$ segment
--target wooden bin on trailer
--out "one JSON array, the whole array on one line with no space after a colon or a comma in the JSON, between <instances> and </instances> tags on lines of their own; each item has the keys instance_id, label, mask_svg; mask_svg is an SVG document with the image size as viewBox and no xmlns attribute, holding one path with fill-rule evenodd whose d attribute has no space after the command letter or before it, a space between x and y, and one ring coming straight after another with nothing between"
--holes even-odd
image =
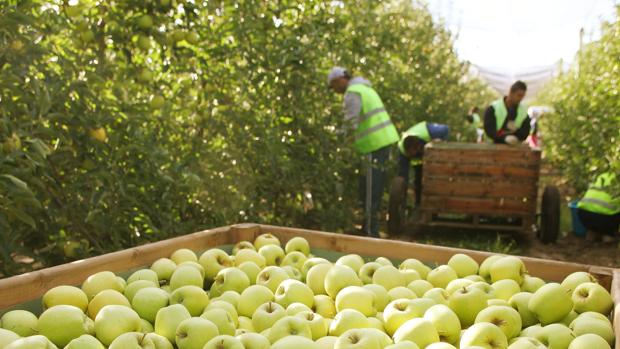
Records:
<instances>
[{"instance_id":1,"label":"wooden bin on trailer","mask_svg":"<svg viewBox=\"0 0 620 349\"><path fill-rule=\"evenodd\" d=\"M541 153L526 146L513 146L490 144L453 143L429 144L425 150L423 169L423 183L421 201L422 225L468 228L481 228L508 231L530 231L536 221L538 183Z\"/></svg>"},{"instance_id":2,"label":"wooden bin on trailer","mask_svg":"<svg viewBox=\"0 0 620 349\"><path fill-rule=\"evenodd\" d=\"M0 280L0 312L7 308L37 300L50 288L60 285L80 285L90 274L106 270L118 273L141 267L147 267L158 258L167 257L177 249L186 248L201 250L219 246L231 245L242 240L253 241L256 236L265 233L270 233L278 237L283 243L296 236L304 237L309 241L313 249L330 251L342 254L356 253L366 257L382 256L396 260L403 260L407 258L416 258L424 262L445 264L451 256L457 253L465 253L480 262L493 253L407 242L346 235L309 230L254 224L240 224L231 226L220 227L175 238L52 267ZM560 281L566 276L576 271L587 271L596 276L602 285L611 291L615 306L613 319L616 336L615 349L620 349L620 270L611 268L526 257L521 257L529 272L548 281Z\"/></svg>"}]
</instances>

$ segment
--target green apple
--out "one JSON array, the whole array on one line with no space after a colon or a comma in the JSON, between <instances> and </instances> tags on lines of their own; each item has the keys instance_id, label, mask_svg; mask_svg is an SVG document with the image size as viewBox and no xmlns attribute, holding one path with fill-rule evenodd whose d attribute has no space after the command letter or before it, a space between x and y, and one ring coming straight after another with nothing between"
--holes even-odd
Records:
<instances>
[{"instance_id":1,"label":"green apple","mask_svg":"<svg viewBox=\"0 0 620 349\"><path fill-rule=\"evenodd\" d=\"M382 266L373 273L372 280L373 284L378 284L384 287L388 291L395 287L402 286L406 286L406 280L404 275L396 267L387 265L388 266Z\"/></svg>"},{"instance_id":2,"label":"green apple","mask_svg":"<svg viewBox=\"0 0 620 349\"><path fill-rule=\"evenodd\" d=\"M212 301L223 301L230 304L231 305L235 308L239 305L240 294L234 291L226 291L223 293L218 297L212 299Z\"/></svg>"},{"instance_id":3,"label":"green apple","mask_svg":"<svg viewBox=\"0 0 620 349\"><path fill-rule=\"evenodd\" d=\"M506 306L511 307L510 302L502 299L490 299L487 301L487 305L490 306Z\"/></svg>"},{"instance_id":4,"label":"green apple","mask_svg":"<svg viewBox=\"0 0 620 349\"><path fill-rule=\"evenodd\" d=\"M533 325L539 322L538 321L534 313L530 312L528 305L531 298L533 294L528 292L519 292L511 297L509 301L510 305L519 313L522 321L522 327L525 328Z\"/></svg>"},{"instance_id":5,"label":"green apple","mask_svg":"<svg viewBox=\"0 0 620 349\"><path fill-rule=\"evenodd\" d=\"M325 289L328 295L334 299L335 299L339 291L344 288L348 286L362 286L362 283L358 276L354 270L346 266L338 265L333 265L329 270L325 276Z\"/></svg>"},{"instance_id":6,"label":"green apple","mask_svg":"<svg viewBox=\"0 0 620 349\"><path fill-rule=\"evenodd\" d=\"M325 318L333 319L335 317L336 313L335 301L330 297L326 295L314 295L314 304L312 310L316 313L320 315Z\"/></svg>"},{"instance_id":7,"label":"green apple","mask_svg":"<svg viewBox=\"0 0 620 349\"><path fill-rule=\"evenodd\" d=\"M545 284L544 280L540 278L531 276L526 274L524 277L523 283L520 285L522 291L527 292L533 293Z\"/></svg>"},{"instance_id":8,"label":"green apple","mask_svg":"<svg viewBox=\"0 0 620 349\"><path fill-rule=\"evenodd\" d=\"M374 305L378 312L382 312L385 308L392 300L387 290L383 286L374 284L368 284L361 287L368 289L373 292L375 296ZM412 298L417 298L417 296Z\"/></svg>"},{"instance_id":9,"label":"green apple","mask_svg":"<svg viewBox=\"0 0 620 349\"><path fill-rule=\"evenodd\" d=\"M312 308L314 300L314 295L311 289L305 284L299 281L293 279L289 279L280 283L275 293L274 292L275 301L286 308L292 303L297 302L304 304L310 308Z\"/></svg>"},{"instance_id":10,"label":"green apple","mask_svg":"<svg viewBox=\"0 0 620 349\"><path fill-rule=\"evenodd\" d=\"M260 248L258 252L264 259L266 265L274 265L279 266L282 262L284 260L285 254L284 250L280 246L271 244L270 245L266 245Z\"/></svg>"},{"instance_id":11,"label":"green apple","mask_svg":"<svg viewBox=\"0 0 620 349\"><path fill-rule=\"evenodd\" d=\"M339 312L331 323L329 327L329 336L340 336L346 331L350 329L357 328L370 328L371 326L370 322L367 317L358 311L353 309L344 309L343 311Z\"/></svg>"},{"instance_id":12,"label":"green apple","mask_svg":"<svg viewBox=\"0 0 620 349\"><path fill-rule=\"evenodd\" d=\"M440 265L428 273L426 280L430 282L434 287L446 288L450 281L457 279L458 277L455 271L450 267L446 265Z\"/></svg>"},{"instance_id":13,"label":"green apple","mask_svg":"<svg viewBox=\"0 0 620 349\"><path fill-rule=\"evenodd\" d=\"M210 290L211 297L217 297L226 291L231 290L240 293L246 288L250 286L250 282L246 274L238 268L234 267L231 267L220 270L216 276Z\"/></svg>"},{"instance_id":14,"label":"green apple","mask_svg":"<svg viewBox=\"0 0 620 349\"><path fill-rule=\"evenodd\" d=\"M182 266L191 266L195 268L199 271L202 278L204 279L205 277L205 271L203 266L197 262L193 261L185 261L178 264L177 267L178 268Z\"/></svg>"},{"instance_id":15,"label":"green apple","mask_svg":"<svg viewBox=\"0 0 620 349\"><path fill-rule=\"evenodd\" d=\"M247 333L236 336L242 343L245 349L270 349L271 344L267 338L257 333Z\"/></svg>"},{"instance_id":16,"label":"green apple","mask_svg":"<svg viewBox=\"0 0 620 349\"><path fill-rule=\"evenodd\" d=\"M204 309L209 303L209 298L206 292L200 287L192 285L186 285L188 286L183 286L176 289L170 294L170 304L182 304L189 312L193 316L198 316L202 313Z\"/></svg>"},{"instance_id":17,"label":"green apple","mask_svg":"<svg viewBox=\"0 0 620 349\"><path fill-rule=\"evenodd\" d=\"M334 349L336 341L337 341L339 337L333 336L326 336L319 339L315 342L318 346L318 349Z\"/></svg>"},{"instance_id":18,"label":"green apple","mask_svg":"<svg viewBox=\"0 0 620 349\"><path fill-rule=\"evenodd\" d=\"M159 278L156 272L150 269L140 269L131 274L127 279L127 285L128 285L135 281L140 280L146 280L151 281L159 286Z\"/></svg>"},{"instance_id":19,"label":"green apple","mask_svg":"<svg viewBox=\"0 0 620 349\"><path fill-rule=\"evenodd\" d=\"M42 305L44 310L57 305L72 305L77 307L84 311L86 311L88 304L88 298L82 290L73 286L62 285L52 288L45 293L42 298Z\"/></svg>"},{"instance_id":20,"label":"green apple","mask_svg":"<svg viewBox=\"0 0 620 349\"><path fill-rule=\"evenodd\" d=\"M511 279L515 281L520 285L523 281L524 275L526 274L526 270L525 266L522 261L518 257L512 256L504 256L499 259L492 264L489 270L492 282L507 279Z\"/></svg>"},{"instance_id":21,"label":"green apple","mask_svg":"<svg viewBox=\"0 0 620 349\"><path fill-rule=\"evenodd\" d=\"M383 266L379 263L375 262L368 262L361 266L359 270L358 275L360 279L364 284L368 284L372 283L372 278L376 270Z\"/></svg>"},{"instance_id":22,"label":"green apple","mask_svg":"<svg viewBox=\"0 0 620 349\"><path fill-rule=\"evenodd\" d=\"M460 348L466 348L475 346L479 346L482 348L508 348L508 342L504 333L500 328L493 324L485 322L480 322L469 327L463 334L460 341Z\"/></svg>"},{"instance_id":23,"label":"green apple","mask_svg":"<svg viewBox=\"0 0 620 349\"><path fill-rule=\"evenodd\" d=\"M347 255L342 256L336 261L335 265L342 265L347 266L354 270L358 274L361 268L365 263L363 259L360 255L356 254L349 254Z\"/></svg>"},{"instance_id":24,"label":"green apple","mask_svg":"<svg viewBox=\"0 0 620 349\"><path fill-rule=\"evenodd\" d=\"M253 326L252 321L250 317L243 316L239 316L238 319L238 329L248 330L248 332L256 332Z\"/></svg>"},{"instance_id":25,"label":"green apple","mask_svg":"<svg viewBox=\"0 0 620 349\"><path fill-rule=\"evenodd\" d=\"M23 337L31 336L38 333L38 320L36 316L32 313L28 311L24 310L13 310L4 314L0 319L0 327L4 329L9 330Z\"/></svg>"},{"instance_id":26,"label":"green apple","mask_svg":"<svg viewBox=\"0 0 620 349\"><path fill-rule=\"evenodd\" d=\"M252 316L252 322L253 326L257 332L261 332L269 328L278 320L286 316L286 312L284 307L277 303L273 302L267 302L258 307Z\"/></svg>"},{"instance_id":27,"label":"green apple","mask_svg":"<svg viewBox=\"0 0 620 349\"><path fill-rule=\"evenodd\" d=\"M270 289L265 286L259 285L252 285L247 288L241 293L237 308L239 315L251 317L259 306L263 304L274 300L274 293Z\"/></svg>"},{"instance_id":28,"label":"green apple","mask_svg":"<svg viewBox=\"0 0 620 349\"><path fill-rule=\"evenodd\" d=\"M589 282L579 284L572 294L572 300L574 304L574 309L577 313L581 313L591 311L597 312L606 315L610 313L614 305L611 295L604 287L596 283Z\"/></svg>"},{"instance_id":29,"label":"green apple","mask_svg":"<svg viewBox=\"0 0 620 349\"><path fill-rule=\"evenodd\" d=\"M487 297L487 299L492 299L496 298L495 291L495 290L492 286L485 282L475 282L468 287L469 288L476 288L483 292Z\"/></svg>"},{"instance_id":30,"label":"green apple","mask_svg":"<svg viewBox=\"0 0 620 349\"><path fill-rule=\"evenodd\" d=\"M244 262L239 265L238 268L245 273L249 280L251 285L257 284L256 283L257 277L261 270L261 268L254 263L252 262Z\"/></svg>"},{"instance_id":31,"label":"green apple","mask_svg":"<svg viewBox=\"0 0 620 349\"><path fill-rule=\"evenodd\" d=\"M396 331L393 336L395 344L404 341L409 341L413 342L422 348L426 348L431 343L439 342L440 340L439 334L434 326L430 321L423 318L414 318L403 323Z\"/></svg>"},{"instance_id":32,"label":"green apple","mask_svg":"<svg viewBox=\"0 0 620 349\"><path fill-rule=\"evenodd\" d=\"M169 305L169 294L165 291L159 288L153 287L141 289L134 295L131 306L138 314L142 318L152 323L155 321L156 315L159 310Z\"/></svg>"},{"instance_id":33,"label":"green apple","mask_svg":"<svg viewBox=\"0 0 620 349\"><path fill-rule=\"evenodd\" d=\"M71 305L58 305L47 309L41 315L38 321L38 333L45 336L57 346L62 347L66 346L72 340L86 334L91 334L92 330L92 320L88 319L84 312L81 309Z\"/></svg>"},{"instance_id":34,"label":"green apple","mask_svg":"<svg viewBox=\"0 0 620 349\"><path fill-rule=\"evenodd\" d=\"M137 332L128 332L120 335L113 340L109 347L109 348L114 349L150 349L155 347L153 341L146 339L146 334Z\"/></svg>"},{"instance_id":35,"label":"green apple","mask_svg":"<svg viewBox=\"0 0 620 349\"><path fill-rule=\"evenodd\" d=\"M569 326L571 322L577 318L579 314L573 310L571 310L571 311L566 317L562 319L559 323Z\"/></svg>"},{"instance_id":36,"label":"green apple","mask_svg":"<svg viewBox=\"0 0 620 349\"><path fill-rule=\"evenodd\" d=\"M470 286L469 287L465 287L454 292L448 299L448 305L458 316L463 328L467 328L474 323L476 317L481 310L487 307L487 296L484 292L477 288Z\"/></svg>"},{"instance_id":37,"label":"green apple","mask_svg":"<svg viewBox=\"0 0 620 349\"><path fill-rule=\"evenodd\" d=\"M338 312L342 311L344 309L354 309L360 312L366 316L373 316L376 314L377 310L374 305L375 300L375 296L373 292L365 288L358 286L349 286L342 289L337 295L335 301L336 308Z\"/></svg>"},{"instance_id":38,"label":"green apple","mask_svg":"<svg viewBox=\"0 0 620 349\"><path fill-rule=\"evenodd\" d=\"M296 268L290 265L286 265L282 266L282 269L286 271L290 278L295 280L300 281L302 280L303 276L300 271Z\"/></svg>"},{"instance_id":39,"label":"green apple","mask_svg":"<svg viewBox=\"0 0 620 349\"><path fill-rule=\"evenodd\" d=\"M449 266L456 272L459 278L463 278L467 276L477 274L479 269L479 265L474 259L467 255L460 253L452 256L449 260L447 264Z\"/></svg>"},{"instance_id":40,"label":"green apple","mask_svg":"<svg viewBox=\"0 0 620 349\"><path fill-rule=\"evenodd\" d=\"M176 329L175 340L176 346L180 349L202 349L209 340L219 335L218 327L210 321L200 317L193 317L180 322Z\"/></svg>"},{"instance_id":41,"label":"green apple","mask_svg":"<svg viewBox=\"0 0 620 349\"><path fill-rule=\"evenodd\" d=\"M292 303L286 307L286 315L290 316L295 315L301 312L310 311L312 311L312 309L303 303L295 302L293 303Z\"/></svg>"},{"instance_id":42,"label":"green apple","mask_svg":"<svg viewBox=\"0 0 620 349\"><path fill-rule=\"evenodd\" d=\"M198 260L197 256L195 252L191 250L186 248L182 248L175 251L171 254L170 259L176 263L177 265L183 262L190 261L197 262Z\"/></svg>"},{"instance_id":43,"label":"green apple","mask_svg":"<svg viewBox=\"0 0 620 349\"><path fill-rule=\"evenodd\" d=\"M591 317L602 320L603 321L609 321L609 319L607 316L597 312L585 312L577 315L579 316L577 317Z\"/></svg>"},{"instance_id":44,"label":"green apple","mask_svg":"<svg viewBox=\"0 0 620 349\"><path fill-rule=\"evenodd\" d=\"M125 298L131 303L136 293L141 289L151 287L159 287L159 282L155 282L148 280L137 280L127 285L125 289L124 294ZM97 296L94 297L93 300L97 298Z\"/></svg>"},{"instance_id":45,"label":"green apple","mask_svg":"<svg viewBox=\"0 0 620 349\"><path fill-rule=\"evenodd\" d=\"M178 288L189 285L197 286L203 288L204 280L199 270L194 267L190 265L179 265L175 270L172 275L170 279L170 286L173 291Z\"/></svg>"},{"instance_id":46,"label":"green apple","mask_svg":"<svg viewBox=\"0 0 620 349\"><path fill-rule=\"evenodd\" d=\"M160 258L153 263L150 268L152 270L157 274L159 280L169 281L173 273L177 266L175 262L168 258Z\"/></svg>"},{"instance_id":47,"label":"green apple","mask_svg":"<svg viewBox=\"0 0 620 349\"><path fill-rule=\"evenodd\" d=\"M21 338L18 334L12 331L6 329L0 328L0 348L3 348L12 342Z\"/></svg>"},{"instance_id":48,"label":"green apple","mask_svg":"<svg viewBox=\"0 0 620 349\"><path fill-rule=\"evenodd\" d=\"M501 329L509 340L519 335L522 328L522 320L520 315L514 308L507 306L489 306L478 313L475 320L475 323L480 323L485 322L494 324Z\"/></svg>"},{"instance_id":49,"label":"green apple","mask_svg":"<svg viewBox=\"0 0 620 349\"><path fill-rule=\"evenodd\" d=\"M264 268L266 265L266 260L264 256L260 254L256 251L252 249L241 249L235 254L235 258L234 262L237 267L244 262L252 262L259 266L260 268Z\"/></svg>"},{"instance_id":50,"label":"green apple","mask_svg":"<svg viewBox=\"0 0 620 349\"><path fill-rule=\"evenodd\" d=\"M474 281L467 279L462 278L458 278L451 281L446 285L445 290L447 294L451 294L458 289L468 286L474 283Z\"/></svg>"},{"instance_id":51,"label":"green apple","mask_svg":"<svg viewBox=\"0 0 620 349\"><path fill-rule=\"evenodd\" d=\"M578 286L583 283L590 282L597 282L597 280L594 276L587 272L581 271L577 271L579 272L574 272L565 277L561 284L571 295Z\"/></svg>"},{"instance_id":52,"label":"green apple","mask_svg":"<svg viewBox=\"0 0 620 349\"><path fill-rule=\"evenodd\" d=\"M141 324L141 328L139 332L144 333L149 333L154 332L154 328L151 322L141 318L140 320Z\"/></svg>"},{"instance_id":53,"label":"green apple","mask_svg":"<svg viewBox=\"0 0 620 349\"><path fill-rule=\"evenodd\" d=\"M542 330L543 327L539 324L534 324L536 325L533 325L523 329L520 334L519 337L536 337L537 333Z\"/></svg>"},{"instance_id":54,"label":"green apple","mask_svg":"<svg viewBox=\"0 0 620 349\"><path fill-rule=\"evenodd\" d=\"M59 349L48 339L42 335L34 335L31 336L20 338L9 343L4 349Z\"/></svg>"},{"instance_id":55,"label":"green apple","mask_svg":"<svg viewBox=\"0 0 620 349\"><path fill-rule=\"evenodd\" d=\"M586 334L579 336L572 341L567 349L590 349L594 348L601 349L611 349L611 346L601 337L595 334Z\"/></svg>"},{"instance_id":56,"label":"green apple","mask_svg":"<svg viewBox=\"0 0 620 349\"><path fill-rule=\"evenodd\" d=\"M94 324L94 328L97 338L106 346L110 345L115 338L126 332L139 332L141 328L140 316L132 309L128 307L120 305L106 305L100 310L95 319Z\"/></svg>"},{"instance_id":57,"label":"green apple","mask_svg":"<svg viewBox=\"0 0 620 349\"><path fill-rule=\"evenodd\" d=\"M334 344L334 349L383 349L384 347L381 342L378 336L371 332L366 329L350 329L345 332L340 336L338 338Z\"/></svg>"},{"instance_id":58,"label":"green apple","mask_svg":"<svg viewBox=\"0 0 620 349\"><path fill-rule=\"evenodd\" d=\"M486 282L487 280L482 277L483 276L477 275L469 275L464 278L475 282Z\"/></svg>"},{"instance_id":59,"label":"green apple","mask_svg":"<svg viewBox=\"0 0 620 349\"><path fill-rule=\"evenodd\" d=\"M488 257L480 264L480 265L478 273L479 275L489 282L491 281L490 271L490 267L498 260L502 258L504 256L498 255L493 255Z\"/></svg>"},{"instance_id":60,"label":"green apple","mask_svg":"<svg viewBox=\"0 0 620 349\"><path fill-rule=\"evenodd\" d=\"M534 337L550 349L563 349L568 347L568 346L575 337L571 330L567 327L563 325L559 324L551 324L538 329L533 326L535 330L531 331Z\"/></svg>"},{"instance_id":61,"label":"green apple","mask_svg":"<svg viewBox=\"0 0 620 349\"><path fill-rule=\"evenodd\" d=\"M219 335L234 335L236 327L233 319L229 313L226 310L219 308L205 310L200 317L210 321L215 324L218 329Z\"/></svg>"},{"instance_id":62,"label":"green apple","mask_svg":"<svg viewBox=\"0 0 620 349\"><path fill-rule=\"evenodd\" d=\"M615 336L613 328L611 322L607 319L602 319L590 316L578 316L570 325L569 327L573 332L575 336L580 336L584 334L596 334L600 336L606 340L610 345L613 345L615 341Z\"/></svg>"},{"instance_id":63,"label":"green apple","mask_svg":"<svg viewBox=\"0 0 620 349\"><path fill-rule=\"evenodd\" d=\"M309 244L307 240L301 237L294 237L287 242L285 246L285 251L287 255L295 251L300 252L307 256L310 254L310 248Z\"/></svg>"},{"instance_id":64,"label":"green apple","mask_svg":"<svg viewBox=\"0 0 620 349\"><path fill-rule=\"evenodd\" d=\"M313 313L310 309L310 311L303 311L298 313L294 315L303 319L307 322L310 327L312 335L312 339L316 340L327 335L328 331L327 323L321 315Z\"/></svg>"},{"instance_id":65,"label":"green apple","mask_svg":"<svg viewBox=\"0 0 620 349\"><path fill-rule=\"evenodd\" d=\"M375 328L385 333L385 329L384 324L382 318L382 313L379 314L380 318L376 316L374 317L369 317L368 319L370 322L370 326L371 328Z\"/></svg>"},{"instance_id":66,"label":"green apple","mask_svg":"<svg viewBox=\"0 0 620 349\"><path fill-rule=\"evenodd\" d=\"M409 341L403 341L398 343L390 345L385 347L385 349L421 349L418 345L413 342ZM448 346L449 347L438 347L441 348L455 348L449 344L445 343L437 342L439 343L433 343L426 347L426 348L430 348L436 344L440 345L444 344ZM433 348L437 349L437 346Z\"/></svg>"},{"instance_id":67,"label":"green apple","mask_svg":"<svg viewBox=\"0 0 620 349\"><path fill-rule=\"evenodd\" d=\"M286 271L283 268L275 266L267 266L259 273L256 280L256 284L265 286L269 288L273 292L275 292L280 283L285 280L290 279L290 277Z\"/></svg>"},{"instance_id":68,"label":"green apple","mask_svg":"<svg viewBox=\"0 0 620 349\"><path fill-rule=\"evenodd\" d=\"M104 306L109 305L118 305L125 306L130 308L131 307L130 303L126 297L118 291L110 289L105 289L98 293L90 302L87 309L87 314L91 319L95 319L98 313Z\"/></svg>"},{"instance_id":69,"label":"green apple","mask_svg":"<svg viewBox=\"0 0 620 349\"><path fill-rule=\"evenodd\" d=\"M198 261L201 266L203 266L205 273L205 280L213 281L216 276L220 270L233 266L233 262L230 256L223 250L214 248L206 251L201 255Z\"/></svg>"},{"instance_id":70,"label":"green apple","mask_svg":"<svg viewBox=\"0 0 620 349\"><path fill-rule=\"evenodd\" d=\"M418 298L416 294L413 291L406 287L402 286L398 286L393 288L388 291L388 296L390 297L390 301L403 298L409 299L413 299Z\"/></svg>"},{"instance_id":71,"label":"green apple","mask_svg":"<svg viewBox=\"0 0 620 349\"><path fill-rule=\"evenodd\" d=\"M424 314L423 318L431 323L437 331L440 341L456 345L460 337L461 327L460 321L458 317L448 306L441 304L436 304L427 309L427 310Z\"/></svg>"},{"instance_id":72,"label":"green apple","mask_svg":"<svg viewBox=\"0 0 620 349\"><path fill-rule=\"evenodd\" d=\"M176 330L180 323L185 320L191 318L191 315L187 309L181 304L173 304L166 307L162 308L157 312L154 325L155 333L164 337L173 343L175 340Z\"/></svg>"},{"instance_id":73,"label":"green apple","mask_svg":"<svg viewBox=\"0 0 620 349\"><path fill-rule=\"evenodd\" d=\"M517 337L518 338L514 338L514 340L510 342L508 349L547 349L547 347L535 338Z\"/></svg>"},{"instance_id":74,"label":"green apple","mask_svg":"<svg viewBox=\"0 0 620 349\"><path fill-rule=\"evenodd\" d=\"M304 263L301 270L300 270L302 274L303 278L303 280L306 280L307 274L310 269L315 266L319 264L327 264L331 265L332 263L326 259L318 257L311 257L313 258L308 258Z\"/></svg>"},{"instance_id":75,"label":"green apple","mask_svg":"<svg viewBox=\"0 0 620 349\"><path fill-rule=\"evenodd\" d=\"M422 279L426 279L428 274L431 270L432 269L420 261L416 259L412 258L404 260L399 266L400 271L401 270L405 270L410 269L417 271Z\"/></svg>"},{"instance_id":76,"label":"green apple","mask_svg":"<svg viewBox=\"0 0 620 349\"><path fill-rule=\"evenodd\" d=\"M173 346L171 342L166 338L162 336L155 333L147 333L144 339L153 343L155 347L155 349L173 349Z\"/></svg>"},{"instance_id":77,"label":"green apple","mask_svg":"<svg viewBox=\"0 0 620 349\"><path fill-rule=\"evenodd\" d=\"M282 260L281 264L280 264L282 267L289 266L293 267L298 270L302 269L304 264L307 260L307 259L306 255L301 252L297 251L293 251L291 252L286 254Z\"/></svg>"},{"instance_id":78,"label":"green apple","mask_svg":"<svg viewBox=\"0 0 620 349\"><path fill-rule=\"evenodd\" d=\"M213 338L205 344L204 349L244 349L242 342L238 338L228 335L220 335Z\"/></svg>"},{"instance_id":79,"label":"green apple","mask_svg":"<svg viewBox=\"0 0 620 349\"><path fill-rule=\"evenodd\" d=\"M271 349L288 349L292 348L299 349L319 349L317 344L311 340L305 337L296 335L292 335L281 339L271 345Z\"/></svg>"},{"instance_id":80,"label":"green apple","mask_svg":"<svg viewBox=\"0 0 620 349\"><path fill-rule=\"evenodd\" d=\"M537 318L542 325L546 325L552 323L560 321L569 314L573 307L573 302L567 290L557 283L548 283L537 290L531 298L528 304L529 309Z\"/></svg>"},{"instance_id":81,"label":"green apple","mask_svg":"<svg viewBox=\"0 0 620 349\"><path fill-rule=\"evenodd\" d=\"M311 267L306 274L305 282L311 289L315 295L323 294L323 295L327 294L325 287L325 279L327 274L332 267L333 264L321 263Z\"/></svg>"},{"instance_id":82,"label":"green apple","mask_svg":"<svg viewBox=\"0 0 620 349\"><path fill-rule=\"evenodd\" d=\"M258 250L262 247L266 245L271 244L279 246L281 246L279 239L275 236L269 233L259 235L256 239L255 238L254 245L257 251Z\"/></svg>"},{"instance_id":83,"label":"green apple","mask_svg":"<svg viewBox=\"0 0 620 349\"><path fill-rule=\"evenodd\" d=\"M235 306L225 301L221 300L212 300L209 304L205 309L205 313L207 310L216 309L222 309L226 311L230 316L236 328L238 325L238 313Z\"/></svg>"},{"instance_id":84,"label":"green apple","mask_svg":"<svg viewBox=\"0 0 620 349\"><path fill-rule=\"evenodd\" d=\"M424 313L431 307L436 304L433 300L425 298L420 298L416 299L400 299L390 302L383 311L383 318L386 331L389 335L393 335L400 326L410 319L423 317Z\"/></svg>"},{"instance_id":85,"label":"green apple","mask_svg":"<svg viewBox=\"0 0 620 349\"><path fill-rule=\"evenodd\" d=\"M448 343L442 342L436 342L438 343L433 343L426 347L425 349L456 349L456 347ZM402 349L408 349L406 348L412 349L416 347L409 346L407 347L403 346ZM386 349L396 349L398 348L394 348L390 347L386 347ZM399 343L399 344L403 343L407 343L407 341ZM400 348L402 347L397 347Z\"/></svg>"},{"instance_id":86,"label":"green apple","mask_svg":"<svg viewBox=\"0 0 620 349\"><path fill-rule=\"evenodd\" d=\"M448 305L448 303L449 295L447 291L441 288L433 288L425 293L422 298L426 298L431 299L437 304L441 304Z\"/></svg>"},{"instance_id":87,"label":"green apple","mask_svg":"<svg viewBox=\"0 0 620 349\"><path fill-rule=\"evenodd\" d=\"M253 244L251 242L247 241L240 241L234 245L232 249L232 254L236 256L237 252L243 249L250 249L256 251L258 251L257 250Z\"/></svg>"},{"instance_id":88,"label":"green apple","mask_svg":"<svg viewBox=\"0 0 620 349\"><path fill-rule=\"evenodd\" d=\"M423 297L424 294L428 291L434 287L431 283L425 280L417 280L413 281L407 285L408 288L415 292L418 297Z\"/></svg>"},{"instance_id":89,"label":"green apple","mask_svg":"<svg viewBox=\"0 0 620 349\"><path fill-rule=\"evenodd\" d=\"M65 347L65 349L106 349L101 342L93 336L88 334L84 334L79 337L72 340Z\"/></svg>"},{"instance_id":90,"label":"green apple","mask_svg":"<svg viewBox=\"0 0 620 349\"><path fill-rule=\"evenodd\" d=\"M517 282L511 279L504 279L494 282L491 286L494 291L495 297L501 299L508 301L512 296L520 292L521 292L521 288Z\"/></svg>"},{"instance_id":91,"label":"green apple","mask_svg":"<svg viewBox=\"0 0 620 349\"><path fill-rule=\"evenodd\" d=\"M102 290L109 289L115 290L121 293L123 292L125 286L123 282L113 273L109 271L103 271L91 275L84 281L82 285L82 289L87 296L89 300L91 299Z\"/></svg>"},{"instance_id":92,"label":"green apple","mask_svg":"<svg viewBox=\"0 0 620 349\"><path fill-rule=\"evenodd\" d=\"M407 285L413 281L422 279L418 272L412 269L406 269L404 270L400 270L401 274L404 276L405 280L405 285Z\"/></svg>"},{"instance_id":93,"label":"green apple","mask_svg":"<svg viewBox=\"0 0 620 349\"><path fill-rule=\"evenodd\" d=\"M287 336L302 336L307 338L312 339L312 332L308 321L299 317L291 316L286 316L276 321L270 329L269 333L268 338L272 344L278 341L278 340Z\"/></svg>"}]
</instances>

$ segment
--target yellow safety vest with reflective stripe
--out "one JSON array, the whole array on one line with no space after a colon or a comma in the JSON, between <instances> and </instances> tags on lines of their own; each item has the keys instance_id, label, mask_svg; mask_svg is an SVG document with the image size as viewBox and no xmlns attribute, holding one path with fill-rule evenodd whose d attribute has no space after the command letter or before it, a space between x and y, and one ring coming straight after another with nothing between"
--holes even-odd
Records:
<instances>
[{"instance_id":1,"label":"yellow safety vest with reflective stripe","mask_svg":"<svg viewBox=\"0 0 620 349\"><path fill-rule=\"evenodd\" d=\"M612 198L608 191L612 181L617 177L613 174L609 173L603 173L597 177L594 183L590 185L583 198L578 202L578 208L591 212L607 215L612 215L620 213L620 198Z\"/></svg>"},{"instance_id":2,"label":"yellow safety vest with reflective stripe","mask_svg":"<svg viewBox=\"0 0 620 349\"><path fill-rule=\"evenodd\" d=\"M356 93L360 95L362 104L361 114L358 126L355 132L355 147L357 151L363 154L367 154L392 144L396 143L399 139L398 133L389 116L379 96L374 89L364 84L353 84L348 86L346 93Z\"/></svg>"},{"instance_id":3,"label":"yellow safety vest with reflective stripe","mask_svg":"<svg viewBox=\"0 0 620 349\"><path fill-rule=\"evenodd\" d=\"M428 130L427 124L425 121L417 124L413 126L403 133L398 143L398 147L401 153L401 154L405 155L404 142L405 138L412 136L418 137L427 143L431 141L431 136ZM422 165L422 159L420 158L410 160L411 166Z\"/></svg>"},{"instance_id":4,"label":"yellow safety vest with reflective stripe","mask_svg":"<svg viewBox=\"0 0 620 349\"><path fill-rule=\"evenodd\" d=\"M496 131L499 131L503 126L508 114L503 97L491 103L495 113L496 123ZM517 114L514 122L517 129L521 127L528 115L527 112L527 106L521 102L517 108Z\"/></svg>"}]
</instances>

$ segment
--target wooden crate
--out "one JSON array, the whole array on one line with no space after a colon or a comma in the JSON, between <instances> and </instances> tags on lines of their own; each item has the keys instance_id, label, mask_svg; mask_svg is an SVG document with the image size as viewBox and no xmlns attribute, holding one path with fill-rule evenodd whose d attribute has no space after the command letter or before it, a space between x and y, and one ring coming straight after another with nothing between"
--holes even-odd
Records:
<instances>
[{"instance_id":1,"label":"wooden crate","mask_svg":"<svg viewBox=\"0 0 620 349\"><path fill-rule=\"evenodd\" d=\"M493 253L391 240L387 240L300 229L254 224L240 224L231 226L221 227L103 255L16 276L0 280L0 312L6 308L19 305L40 298L49 288L60 285L79 285L90 275L96 272L106 270L118 273L141 267L146 267L159 258L166 257L179 248L188 248L199 251L218 246L230 245L242 240L252 241L255 237L263 233L272 233L284 243L295 236L305 237L310 243L312 248L333 251L343 254L356 253L366 257L383 256L397 261L409 258L416 258L430 264L445 264L455 253L466 253L480 263ZM613 323L616 333L616 349L620 349L620 270L611 268L526 257L520 257L531 275L558 282L571 273L578 271L590 272L597 277L602 285L611 291L615 306Z\"/></svg>"},{"instance_id":2,"label":"wooden crate","mask_svg":"<svg viewBox=\"0 0 620 349\"><path fill-rule=\"evenodd\" d=\"M526 231L532 227L536 216L539 172L540 168L540 152L533 150L526 146L513 146L490 144L452 143L429 144L425 151L423 170L423 183L421 199L422 224L434 226L446 226L495 229L499 230Z\"/></svg>"}]
</instances>

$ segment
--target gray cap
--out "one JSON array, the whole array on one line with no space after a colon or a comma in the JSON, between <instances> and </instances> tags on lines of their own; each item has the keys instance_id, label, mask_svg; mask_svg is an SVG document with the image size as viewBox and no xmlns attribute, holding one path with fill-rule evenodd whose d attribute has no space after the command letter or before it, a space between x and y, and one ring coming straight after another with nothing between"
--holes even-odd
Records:
<instances>
[{"instance_id":1,"label":"gray cap","mask_svg":"<svg viewBox=\"0 0 620 349\"><path fill-rule=\"evenodd\" d=\"M328 86L335 79L347 76L348 74L345 68L337 66L332 68L328 75Z\"/></svg>"}]
</instances>

